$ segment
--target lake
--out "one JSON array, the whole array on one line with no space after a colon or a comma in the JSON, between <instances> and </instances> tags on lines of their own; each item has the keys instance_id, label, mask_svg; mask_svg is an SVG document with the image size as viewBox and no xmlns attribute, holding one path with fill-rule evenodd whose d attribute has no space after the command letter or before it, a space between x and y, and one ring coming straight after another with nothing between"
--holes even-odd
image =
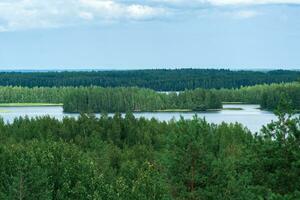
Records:
<instances>
[{"instance_id":1,"label":"lake","mask_svg":"<svg viewBox=\"0 0 300 200\"><path fill-rule=\"evenodd\" d=\"M225 108L240 108L243 110L225 110L209 112L149 112L133 113L137 117L144 117L148 119L155 118L162 121L168 121L172 119L178 120L182 116L186 119L191 119L196 113L198 117L205 118L209 122L219 124L223 122L232 123L238 122L242 124L246 127L253 132L259 131L263 125L267 124L273 120L276 120L276 116L272 112L264 111L259 109L259 105L251 105L235 104L231 105L227 104L222 106ZM5 122L10 123L17 117L26 116L31 117L44 116L48 115L61 120L64 117L78 117L80 114L75 114L63 113L63 108L60 106L42 106L40 107L0 107L0 115L4 120ZM96 116L100 116L98 113Z\"/></svg>"}]
</instances>

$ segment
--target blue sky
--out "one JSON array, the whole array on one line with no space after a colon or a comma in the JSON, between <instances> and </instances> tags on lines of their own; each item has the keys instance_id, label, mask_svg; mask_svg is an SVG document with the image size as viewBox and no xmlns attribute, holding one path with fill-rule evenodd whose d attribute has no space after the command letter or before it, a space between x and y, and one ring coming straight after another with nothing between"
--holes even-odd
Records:
<instances>
[{"instance_id":1,"label":"blue sky","mask_svg":"<svg viewBox=\"0 0 300 200\"><path fill-rule=\"evenodd\" d=\"M184 68L188 67L199 68L268 69L276 68L291 69L300 69L300 0L139 0L0 0L0 69L105 69L169 68Z\"/></svg>"}]
</instances>

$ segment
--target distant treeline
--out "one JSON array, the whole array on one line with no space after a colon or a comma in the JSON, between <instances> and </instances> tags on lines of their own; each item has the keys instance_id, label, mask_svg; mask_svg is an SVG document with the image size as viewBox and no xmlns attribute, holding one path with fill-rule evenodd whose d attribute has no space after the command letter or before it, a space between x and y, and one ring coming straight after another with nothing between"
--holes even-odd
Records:
<instances>
[{"instance_id":1,"label":"distant treeline","mask_svg":"<svg viewBox=\"0 0 300 200\"><path fill-rule=\"evenodd\" d=\"M35 119L23 118L15 119L12 124L7 124L0 120L0 199L6 200L15 199L34 199L61 200L69 199L84 200L183 200L188 199L199 200L300 200L300 139L299 134L300 118L285 118L285 113L280 114L279 122L273 122L267 126L258 134L252 134L239 124L224 124L219 125L209 124L203 119L184 120L165 122L160 122L154 119L148 120L141 118L137 119L130 112L123 119L119 113L112 117L105 115L99 118L92 116L82 115L78 119L66 118L59 120L48 117L40 117Z\"/></svg>"},{"instance_id":2,"label":"distant treeline","mask_svg":"<svg viewBox=\"0 0 300 200\"><path fill-rule=\"evenodd\" d=\"M128 88L80 88L67 93L69 94L64 97L64 110L67 112L84 112L88 111L95 112L99 112L103 111L110 112L141 111L151 111L169 109L187 109L200 111L210 109L216 109L221 108L221 102L239 102L256 104L260 104L263 109L273 110L276 109L281 100L289 101L293 110L300 110L300 83L289 83L285 84L282 84L260 85L248 87L244 87L239 89L222 89L218 90L214 89L208 90L202 89L188 90L177 94L175 93L162 94L148 89Z\"/></svg>"},{"instance_id":3,"label":"distant treeline","mask_svg":"<svg viewBox=\"0 0 300 200\"><path fill-rule=\"evenodd\" d=\"M58 88L54 87L51 88L47 87L36 87L32 88L24 87L16 87L8 86L10 87L0 86L0 103L62 103L64 99L65 96L73 90L76 88L66 87L62 87Z\"/></svg>"},{"instance_id":4,"label":"distant treeline","mask_svg":"<svg viewBox=\"0 0 300 200\"><path fill-rule=\"evenodd\" d=\"M153 90L133 87L124 88L124 87L111 88L93 87L81 87L77 88L73 87L64 87L58 88L54 87L50 88L46 87L36 87L32 88L24 87L0 87L0 103L64 103L64 112L115 112L138 111L155 111L169 109L182 109L197 110L218 109L222 107L221 101L215 95L211 90L199 89L182 92L178 94L174 93L159 93Z\"/></svg>"},{"instance_id":5,"label":"distant treeline","mask_svg":"<svg viewBox=\"0 0 300 200\"><path fill-rule=\"evenodd\" d=\"M271 110L276 109L280 101L283 99L289 102L293 109L300 110L300 83L293 83L277 84L263 85L259 85L253 86L243 87L239 89L227 89L215 90L215 95L219 97L222 102L241 102L253 104L260 104L263 109L267 109Z\"/></svg>"},{"instance_id":6,"label":"distant treeline","mask_svg":"<svg viewBox=\"0 0 300 200\"><path fill-rule=\"evenodd\" d=\"M222 104L219 98L210 90L200 89L182 92L178 94L174 93L159 93L149 89L131 88L110 88L89 87L85 88L80 88L74 89L65 96L63 103L65 112L115 112L138 111L154 111L170 109L183 109L203 111L209 109L217 109L222 108Z\"/></svg>"},{"instance_id":7,"label":"distant treeline","mask_svg":"<svg viewBox=\"0 0 300 200\"><path fill-rule=\"evenodd\" d=\"M242 86L250 86L258 84L264 84L288 82L299 80L300 75L300 71L293 71L281 70L262 72L264 71L237 71L210 69L180 69L174 70L158 69L156 70L138 70L116 71L104 71L82 72L32 72L28 73L16 72L4 72L0 73L0 85L3 86L44 87L51 87L74 86L72 87L87 86L116 87L140 87L152 89L158 91L183 91L187 89L203 88L208 89L217 88L215 89L226 88L238 88Z\"/></svg>"},{"instance_id":8,"label":"distant treeline","mask_svg":"<svg viewBox=\"0 0 300 200\"><path fill-rule=\"evenodd\" d=\"M221 102L242 102L247 103L260 104L263 109L275 110L281 99L285 99L291 103L292 109L300 110L300 83L292 83L250 86L237 89L202 89L188 90L178 93L159 93L153 90L133 87L101 88L103 87L68 87L54 88L43 87L39 88L15 87L0 87L0 103L63 103L65 112L115 112L138 111L154 111L172 109L181 109L196 110L200 111L210 109L217 109L221 108Z\"/></svg>"}]
</instances>

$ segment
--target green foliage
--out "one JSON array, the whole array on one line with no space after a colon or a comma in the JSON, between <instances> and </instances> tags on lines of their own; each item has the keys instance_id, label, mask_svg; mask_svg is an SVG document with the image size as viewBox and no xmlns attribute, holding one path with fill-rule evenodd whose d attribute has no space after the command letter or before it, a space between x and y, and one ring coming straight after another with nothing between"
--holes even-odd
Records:
<instances>
[{"instance_id":1,"label":"green foliage","mask_svg":"<svg viewBox=\"0 0 300 200\"><path fill-rule=\"evenodd\" d=\"M264 200L295 200L300 198L300 118L292 114L294 110L300 109L300 83L281 83L296 80L300 73L287 71L254 72L221 70L188 70L157 70L89 72L13 73L0 73L0 85L19 85L28 87L0 87L0 103L64 103L64 110L68 112L129 112L124 116L116 113L112 118L105 114L98 118L93 115L83 114L77 119L65 117L62 121L49 117L40 117L33 119L27 117L15 119L10 125L0 119L0 199L79 199L128 200L169 199ZM221 108L221 101L230 101L261 104L262 108L276 111L278 119L264 127L259 134L254 134L239 124L209 124L203 119L184 120L165 122L161 122L154 119L135 118L130 111L151 111L169 109L183 109L199 111L210 109ZM131 86L140 86L157 90L174 91L184 91L179 93L159 93L150 89L143 89ZM254 84L279 82L281 84L259 85ZM202 89L197 87L212 88L218 89ZM90 87L76 87L81 85Z\"/></svg>"},{"instance_id":2,"label":"green foliage","mask_svg":"<svg viewBox=\"0 0 300 200\"><path fill-rule=\"evenodd\" d=\"M285 101L290 101L291 105L291 109L300 110L300 84L296 82L292 83L278 84L263 85L259 85L248 87L243 87L239 89L234 89L228 90L230 89L213 90L220 99L225 102L242 102L249 103L260 104L263 109L271 110L275 110L282 99L285 99Z\"/></svg>"},{"instance_id":3,"label":"green foliage","mask_svg":"<svg viewBox=\"0 0 300 200\"><path fill-rule=\"evenodd\" d=\"M136 88L108 88L90 87L88 88L74 88L69 94L65 96L63 105L64 105L64 112L116 112L139 111L155 111L167 109L185 109L194 110L200 107L204 110L209 109L217 109L222 107L220 99L214 94L208 90L200 89L182 92L178 94L174 93L158 93L152 90Z\"/></svg>"},{"instance_id":4,"label":"green foliage","mask_svg":"<svg viewBox=\"0 0 300 200\"><path fill-rule=\"evenodd\" d=\"M20 144L6 144L1 146L0 155L0 159L2 164L0 168L1 176L1 182L0 195L1 199L93 199L95 191L102 190L101 185L103 181L101 176L93 160L91 159L77 147L73 145L60 142L44 141L38 141L34 140Z\"/></svg>"},{"instance_id":5,"label":"green foliage","mask_svg":"<svg viewBox=\"0 0 300 200\"><path fill-rule=\"evenodd\" d=\"M161 122L155 120L137 119L130 112L123 117L118 114L112 117L105 115L98 118L92 115L83 114L78 119L70 118L65 118L61 121L48 117L42 117L33 119L25 118L16 119L12 124L7 124L0 120L0 199L138 199L189 199L246 200L250 199L285 200L295 200L300 198L300 118L284 112L289 110L289 103L282 99L278 113L279 119L264 127L260 133L255 135L239 124L224 124L216 125L207 123L204 119L195 118L191 120L180 119L179 121Z\"/></svg>"},{"instance_id":6,"label":"green foliage","mask_svg":"<svg viewBox=\"0 0 300 200\"><path fill-rule=\"evenodd\" d=\"M13 87L11 86L3 87L4 86L0 87L0 103L62 103L63 101L64 96L68 94L70 92L70 88L62 88L64 87L59 88L53 87L54 88L35 87L31 88L25 87Z\"/></svg>"},{"instance_id":7,"label":"green foliage","mask_svg":"<svg viewBox=\"0 0 300 200\"><path fill-rule=\"evenodd\" d=\"M169 163L169 177L171 177L172 187L172 192L176 199L254 199L255 195L246 187L251 187L251 174L247 171L252 169L246 165L252 155L247 149L251 144L253 139L250 133L239 125L229 125L223 124L219 126L211 125L201 119L195 118L190 121L180 120L175 126L174 132L170 132Z\"/></svg>"},{"instance_id":8,"label":"green foliage","mask_svg":"<svg viewBox=\"0 0 300 200\"><path fill-rule=\"evenodd\" d=\"M281 100L280 106L277 111L278 121L273 122L263 127L261 133L258 137L256 151L259 156L259 166L254 174L255 182L274 192L270 196L270 192L263 195L271 199L299 199L299 195L300 181L299 177L300 171L300 118L293 116L290 112L290 105L286 100Z\"/></svg>"},{"instance_id":9,"label":"green foliage","mask_svg":"<svg viewBox=\"0 0 300 200\"><path fill-rule=\"evenodd\" d=\"M46 87L62 87L71 86L75 87L84 86L119 87L130 87L134 86L152 89L158 91L183 91L187 89L206 88L206 89L217 88L238 88L242 86L250 86L258 84L268 84L275 83L290 82L298 80L300 75L299 71L278 70L265 72L253 71L233 71L222 69L176 69L174 70L160 69L150 70L106 71L78 72L28 72L24 73L20 72L4 72L0 73L0 84L1 86Z\"/></svg>"},{"instance_id":10,"label":"green foliage","mask_svg":"<svg viewBox=\"0 0 300 200\"><path fill-rule=\"evenodd\" d=\"M221 102L239 102L260 104L263 109L274 110L276 109L281 99L283 98L291 102L291 109L296 110L300 110L300 84L296 82L294 83L263 85L259 85L248 87L243 87L239 89L210 89L210 90L198 88L194 90L188 90L178 93L173 92L169 93L159 93L153 90L133 87L119 87L113 88L91 87L70 87L52 88L36 87L32 88L22 87L0 87L0 103L63 103L64 111L69 112L120 112L174 110L204 111L208 109L220 109L222 106Z\"/></svg>"}]
</instances>

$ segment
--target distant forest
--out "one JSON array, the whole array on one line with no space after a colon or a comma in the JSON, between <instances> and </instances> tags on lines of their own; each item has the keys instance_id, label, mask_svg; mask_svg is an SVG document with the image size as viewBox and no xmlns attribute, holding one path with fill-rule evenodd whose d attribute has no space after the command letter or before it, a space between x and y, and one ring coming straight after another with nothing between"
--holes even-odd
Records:
<instances>
[{"instance_id":1,"label":"distant forest","mask_svg":"<svg viewBox=\"0 0 300 200\"><path fill-rule=\"evenodd\" d=\"M169 93L163 93L155 92L154 90L134 87L118 87L114 88L92 87L36 87L32 88L24 87L0 87L0 103L63 103L65 112L111 112L144 111L155 111L173 109L183 109L200 111L210 109L221 109L221 102L239 102L255 104L260 104L263 109L273 110L277 108L280 100L285 99L291 104L293 110L300 110L300 83L295 82L293 83L270 84L242 87L238 89L205 89L199 88L178 93L173 92Z\"/></svg>"},{"instance_id":2,"label":"distant forest","mask_svg":"<svg viewBox=\"0 0 300 200\"><path fill-rule=\"evenodd\" d=\"M223 69L219 70L215 69L178 69L174 70L160 69L155 70L137 70L115 71L102 71L80 72L30 72L26 73L22 72L0 72L0 85L3 86L44 87L54 87L71 86L75 87L82 86L120 87L140 87L152 89L158 91L182 91L188 89L202 88L207 89L216 88L214 89L227 88L239 88L242 86L251 86L259 84L266 84L299 81L300 71L277 70L273 71L232 71Z\"/></svg>"},{"instance_id":3,"label":"distant forest","mask_svg":"<svg viewBox=\"0 0 300 200\"><path fill-rule=\"evenodd\" d=\"M260 104L263 109L271 110L275 110L283 99L284 100L289 102L292 110L300 110L300 83L287 83L285 84L277 84L249 86L238 89L222 89L218 90L214 89L203 89L187 90L183 92L163 94L148 89L130 88L102 88L96 87L74 88L66 93L63 103L65 112L85 112L89 111L94 112L102 112L100 111L111 112L138 111L152 111L168 109L187 109L197 111L201 111L209 109L218 109L222 107L221 102L238 102L256 104Z\"/></svg>"}]
</instances>

